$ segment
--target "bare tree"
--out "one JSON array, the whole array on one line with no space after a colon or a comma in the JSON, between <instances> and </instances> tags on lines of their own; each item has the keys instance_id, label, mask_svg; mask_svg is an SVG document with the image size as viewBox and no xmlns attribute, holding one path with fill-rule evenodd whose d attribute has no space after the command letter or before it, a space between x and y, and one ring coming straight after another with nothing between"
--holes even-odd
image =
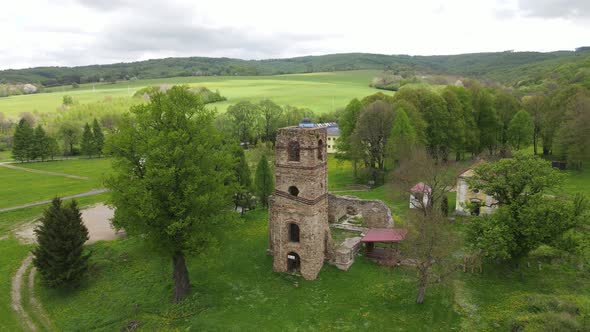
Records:
<instances>
[{"instance_id":1,"label":"bare tree","mask_svg":"<svg viewBox=\"0 0 590 332\"><path fill-rule=\"evenodd\" d=\"M421 304L424 300L428 286L442 281L450 274L456 270L457 264L454 264L453 252L457 248L458 238L454 236L443 213L442 204L447 204L446 196L453 186L455 178L448 165L435 160L426 151L422 150L414 152L412 157L401 162L399 167L394 174L394 182L407 197L418 189L427 198L415 200L414 208L409 211L407 221L409 231L404 244L404 251L411 266L415 267L416 271L417 292L416 303ZM421 182L425 184L415 188L415 184Z\"/></svg>"}]
</instances>

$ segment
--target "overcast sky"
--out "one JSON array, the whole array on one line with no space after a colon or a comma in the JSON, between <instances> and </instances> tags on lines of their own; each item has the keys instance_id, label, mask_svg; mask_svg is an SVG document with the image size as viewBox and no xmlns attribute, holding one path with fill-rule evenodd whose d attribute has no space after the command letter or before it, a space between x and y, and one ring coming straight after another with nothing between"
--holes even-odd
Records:
<instances>
[{"instance_id":1,"label":"overcast sky","mask_svg":"<svg viewBox=\"0 0 590 332\"><path fill-rule=\"evenodd\" d=\"M576 47L590 45L590 0L412 0L394 1L264 0L231 1L221 0L19 0L3 2L0 11L0 69L53 65L67 66L140 60L177 56L233 57L247 59L274 58L349 52L424 55L512 50L521 51L539 51L572 50Z\"/></svg>"}]
</instances>

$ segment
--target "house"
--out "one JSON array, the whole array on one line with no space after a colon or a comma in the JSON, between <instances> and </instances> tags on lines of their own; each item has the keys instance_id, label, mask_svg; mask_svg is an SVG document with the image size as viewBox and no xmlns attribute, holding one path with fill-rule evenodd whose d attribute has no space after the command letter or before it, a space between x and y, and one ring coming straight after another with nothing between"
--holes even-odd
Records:
<instances>
[{"instance_id":1,"label":"house","mask_svg":"<svg viewBox=\"0 0 590 332\"><path fill-rule=\"evenodd\" d=\"M327 143L326 141L327 149L327 154L336 153L336 147L337 141L340 136L340 133L337 122L329 122L327 123L323 123L315 124L316 127L320 127L328 129L327 130Z\"/></svg>"},{"instance_id":2,"label":"house","mask_svg":"<svg viewBox=\"0 0 590 332\"><path fill-rule=\"evenodd\" d=\"M492 213L497 207L497 201L491 196L479 190L470 188L470 187L466 179L474 175L474 169L468 169L459 175L457 182L456 193L456 205L455 210L457 214L466 215L473 215L478 216L483 214L486 215Z\"/></svg>"},{"instance_id":3,"label":"house","mask_svg":"<svg viewBox=\"0 0 590 332\"><path fill-rule=\"evenodd\" d=\"M420 182L410 189L410 208L413 209L418 208L422 208L428 206L431 192L432 188L424 183Z\"/></svg>"}]
</instances>

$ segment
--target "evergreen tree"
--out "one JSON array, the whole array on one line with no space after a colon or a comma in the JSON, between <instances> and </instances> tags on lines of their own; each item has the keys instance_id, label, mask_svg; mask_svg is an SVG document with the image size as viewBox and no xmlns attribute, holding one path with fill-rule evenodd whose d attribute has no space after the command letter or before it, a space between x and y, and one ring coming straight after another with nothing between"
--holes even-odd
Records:
<instances>
[{"instance_id":1,"label":"evergreen tree","mask_svg":"<svg viewBox=\"0 0 590 332\"><path fill-rule=\"evenodd\" d=\"M60 198L55 198L50 206L45 210L40 224L35 230L38 246L33 252L34 257L33 261L34 265L39 271L44 282L51 287L69 286L76 287L88 269L88 261L90 254L84 253L83 246L88 239L88 231L81 218L81 214L75 200L64 207Z\"/></svg>"},{"instance_id":2,"label":"evergreen tree","mask_svg":"<svg viewBox=\"0 0 590 332\"><path fill-rule=\"evenodd\" d=\"M43 161L49 156L49 139L41 125L38 125L34 130L32 144L29 150L30 152L30 158L33 160L39 158Z\"/></svg>"},{"instance_id":3,"label":"evergreen tree","mask_svg":"<svg viewBox=\"0 0 590 332\"><path fill-rule=\"evenodd\" d=\"M532 142L533 134L533 125L531 117L526 111L522 110L517 112L513 118L510 122L507 131L510 144L518 151L521 147L525 147Z\"/></svg>"},{"instance_id":4,"label":"evergreen tree","mask_svg":"<svg viewBox=\"0 0 590 332\"><path fill-rule=\"evenodd\" d=\"M272 192L274 188L273 178L271 170L269 166L268 161L264 154L258 163L255 175L255 181L257 193L264 207L268 207L268 199Z\"/></svg>"},{"instance_id":5,"label":"evergreen tree","mask_svg":"<svg viewBox=\"0 0 590 332\"><path fill-rule=\"evenodd\" d=\"M13 142L12 155L14 159L22 162L30 160L30 151L33 139L33 130L29 124L25 119L21 119L18 124L15 130L13 138Z\"/></svg>"},{"instance_id":6,"label":"evergreen tree","mask_svg":"<svg viewBox=\"0 0 590 332\"><path fill-rule=\"evenodd\" d=\"M238 160L235 169L236 178L238 185L238 190L234 196L234 200L235 208L242 207L242 216L246 210L250 208L251 199L252 195L250 191L252 185L251 176L251 172L247 162L243 148L238 146L236 152L236 156Z\"/></svg>"},{"instance_id":7,"label":"evergreen tree","mask_svg":"<svg viewBox=\"0 0 590 332\"><path fill-rule=\"evenodd\" d=\"M95 151L94 152L99 156L97 157L101 157L103 148L104 146L104 135L99 123L96 118L95 118L93 122L92 133L93 133L94 143L94 147Z\"/></svg>"},{"instance_id":8,"label":"evergreen tree","mask_svg":"<svg viewBox=\"0 0 590 332\"><path fill-rule=\"evenodd\" d=\"M90 158L94 153L96 149L95 147L94 136L88 123L86 123L82 136L81 146L81 150L82 154L87 156Z\"/></svg>"}]
</instances>

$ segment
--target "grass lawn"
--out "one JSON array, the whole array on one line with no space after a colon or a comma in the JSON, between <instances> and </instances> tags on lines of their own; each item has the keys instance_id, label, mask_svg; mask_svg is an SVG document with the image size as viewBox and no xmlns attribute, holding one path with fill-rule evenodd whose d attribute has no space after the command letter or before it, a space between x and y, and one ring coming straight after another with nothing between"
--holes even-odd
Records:
<instances>
[{"instance_id":1,"label":"grass lawn","mask_svg":"<svg viewBox=\"0 0 590 332\"><path fill-rule=\"evenodd\" d=\"M281 105L289 105L308 108L320 113L334 110L339 107L344 107L352 98L365 96L378 91L368 86L371 80L378 71L372 70L354 71L250 77L182 77L122 82L115 84L83 84L77 90L70 87L59 87L47 89L48 93L42 93L30 95L12 96L0 99L0 111L11 117L15 118L22 112L54 113L61 104L64 95L71 95L75 101L83 104L103 100L107 97L130 97L136 90L148 85L171 84L188 84L194 86L205 86L212 90L219 89L222 95L229 99L225 102L212 104L222 112L230 105L245 100L257 101L266 98L271 99Z\"/></svg>"},{"instance_id":2,"label":"grass lawn","mask_svg":"<svg viewBox=\"0 0 590 332\"><path fill-rule=\"evenodd\" d=\"M132 320L138 320L144 329L185 329L215 331L348 330L409 330L448 331L458 328L459 316L453 309L452 294L450 287L440 287L432 290L428 302L422 306L415 305L413 282L406 270L383 268L360 257L348 272L342 272L331 266L325 266L316 281L307 281L287 275L272 272L272 258L265 254L267 243L267 212L259 210L247 214L246 221L227 230L219 248L210 250L203 256L188 258L189 270L192 277L193 294L179 306L170 305L172 288L170 258L160 256L147 249L136 238L94 245L94 267L90 277L82 289L71 292L56 292L39 286L37 291L55 325L61 330L118 330Z\"/></svg>"},{"instance_id":3,"label":"grass lawn","mask_svg":"<svg viewBox=\"0 0 590 332\"><path fill-rule=\"evenodd\" d=\"M102 176L110 170L110 159L76 159L74 160L55 161L49 162L17 164L17 166L34 169L88 177L88 180L67 178L67 177L36 173L19 170L0 167L0 201L0 208L14 206L39 201L52 199L53 197L66 196L86 192L93 189L102 188Z\"/></svg>"},{"instance_id":4,"label":"grass lawn","mask_svg":"<svg viewBox=\"0 0 590 332\"><path fill-rule=\"evenodd\" d=\"M31 246L27 246L21 245L14 237L8 237L0 240L0 326L0 331L16 331L20 330L20 325L17 319L13 314L13 311L10 304L11 302L11 282L14 274L20 265L22 260L26 257L31 249ZM0 234L0 238L5 235Z\"/></svg>"},{"instance_id":5,"label":"grass lawn","mask_svg":"<svg viewBox=\"0 0 590 332\"><path fill-rule=\"evenodd\" d=\"M21 165L17 164L19 166L38 170L62 173L84 177L87 177L97 185L101 186L103 177L111 172L111 159L107 158L90 158L92 159L83 158L79 159L75 159L60 161L29 163Z\"/></svg>"},{"instance_id":6,"label":"grass lawn","mask_svg":"<svg viewBox=\"0 0 590 332\"><path fill-rule=\"evenodd\" d=\"M563 189L570 193L583 193L590 198L590 168L581 171L569 170L565 172L566 176L563 186Z\"/></svg>"},{"instance_id":7,"label":"grass lawn","mask_svg":"<svg viewBox=\"0 0 590 332\"><path fill-rule=\"evenodd\" d=\"M36 206L36 207L0 213L0 331L16 331L20 330L20 325L17 320L10 305L10 299L11 281L14 274L24 259L33 247L29 245L22 245L18 240L13 237L11 230L25 222L28 222L39 217L46 206ZM81 198L77 200L80 206L84 206L93 204L107 200L107 193L94 196Z\"/></svg>"},{"instance_id":8,"label":"grass lawn","mask_svg":"<svg viewBox=\"0 0 590 332\"><path fill-rule=\"evenodd\" d=\"M0 162L12 161L12 153L10 150L6 150L4 151L0 151Z\"/></svg>"}]
</instances>

